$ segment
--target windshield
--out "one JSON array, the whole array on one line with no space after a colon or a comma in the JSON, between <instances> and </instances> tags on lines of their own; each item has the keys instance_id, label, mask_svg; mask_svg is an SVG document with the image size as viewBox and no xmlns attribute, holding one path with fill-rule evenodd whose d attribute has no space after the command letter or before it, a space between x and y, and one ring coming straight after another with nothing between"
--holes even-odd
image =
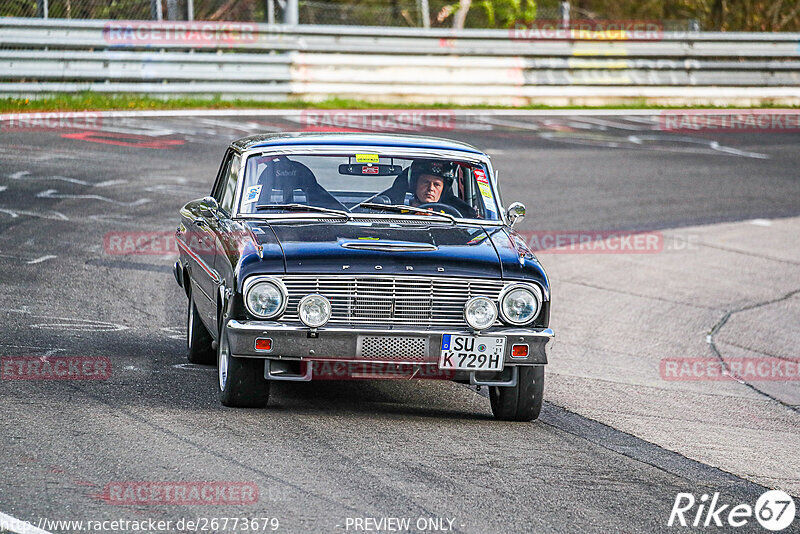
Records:
<instances>
[{"instance_id":1,"label":"windshield","mask_svg":"<svg viewBox=\"0 0 800 534\"><path fill-rule=\"evenodd\" d=\"M351 153L332 155L258 155L249 157L245 167L245 175L239 208L240 215L312 211L323 217L326 209L354 214L387 212L403 216L411 214L412 210L402 210L397 206L413 206L423 210L413 210L414 215L424 214L425 209L460 218L498 220L498 207L489 180L488 170L481 164L450 159L395 157L373 154Z\"/></svg>"}]
</instances>

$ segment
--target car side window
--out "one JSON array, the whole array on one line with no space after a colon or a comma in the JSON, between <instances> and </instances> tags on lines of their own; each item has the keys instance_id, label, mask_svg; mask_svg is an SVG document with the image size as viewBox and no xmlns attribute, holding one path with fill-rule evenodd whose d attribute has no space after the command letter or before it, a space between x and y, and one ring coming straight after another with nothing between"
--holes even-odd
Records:
<instances>
[{"instance_id":1,"label":"car side window","mask_svg":"<svg viewBox=\"0 0 800 534\"><path fill-rule=\"evenodd\" d=\"M225 179L222 192L222 199L220 203L220 206L222 210L229 214L231 213L238 182L238 177L241 160L241 156L237 154L233 156L233 157L227 171L227 176Z\"/></svg>"},{"instance_id":2,"label":"car side window","mask_svg":"<svg viewBox=\"0 0 800 534\"><path fill-rule=\"evenodd\" d=\"M221 202L226 180L229 173L230 162L234 153L232 150L227 150L223 158L214 182L211 194L217 201L219 203Z\"/></svg>"}]
</instances>

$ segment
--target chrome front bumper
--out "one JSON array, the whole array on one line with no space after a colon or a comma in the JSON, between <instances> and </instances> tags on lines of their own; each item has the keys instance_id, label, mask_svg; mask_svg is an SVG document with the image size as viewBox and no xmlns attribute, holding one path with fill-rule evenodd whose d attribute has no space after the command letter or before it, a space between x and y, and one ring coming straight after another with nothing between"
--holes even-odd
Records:
<instances>
[{"instance_id":1,"label":"chrome front bumper","mask_svg":"<svg viewBox=\"0 0 800 534\"><path fill-rule=\"evenodd\" d=\"M226 328L231 354L237 357L260 358L275 360L330 360L364 362L389 362L401 364L438 365L443 334L476 335L472 332L458 329L417 330L358 327L324 327L315 329L269 321L246 321L230 320ZM506 337L504 366L531 365L542 365L547 363L545 346L554 336L552 329L508 328L494 328L479 335ZM371 345L382 341L393 347L414 346L415 355L407 358L402 349L394 350L389 354L376 356ZM511 357L512 345L528 344L528 356L523 358ZM257 338L267 338L271 340L270 351L256 350L255 343Z\"/></svg>"}]
</instances>

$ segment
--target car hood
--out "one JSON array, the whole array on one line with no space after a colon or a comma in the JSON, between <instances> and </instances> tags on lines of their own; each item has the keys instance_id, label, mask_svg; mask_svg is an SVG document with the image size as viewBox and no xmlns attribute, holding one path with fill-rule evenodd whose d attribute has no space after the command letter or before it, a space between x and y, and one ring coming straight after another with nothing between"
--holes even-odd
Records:
<instances>
[{"instance_id":1,"label":"car hood","mask_svg":"<svg viewBox=\"0 0 800 534\"><path fill-rule=\"evenodd\" d=\"M297 274L335 273L340 274L392 274L479 277L501 279L502 271L499 256L485 229L479 226L459 226L424 223L419 225L351 221L342 223L310 222L271 224L263 222L248 222L257 240L264 250L281 251L284 257L286 273Z\"/></svg>"}]
</instances>

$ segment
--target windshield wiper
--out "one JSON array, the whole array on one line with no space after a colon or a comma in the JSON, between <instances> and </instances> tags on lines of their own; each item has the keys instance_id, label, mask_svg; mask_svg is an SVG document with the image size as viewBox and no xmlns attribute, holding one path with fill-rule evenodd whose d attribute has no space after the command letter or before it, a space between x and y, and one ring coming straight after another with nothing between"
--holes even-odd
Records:
<instances>
[{"instance_id":1,"label":"windshield wiper","mask_svg":"<svg viewBox=\"0 0 800 534\"><path fill-rule=\"evenodd\" d=\"M351 219L352 215L344 211L310 205L306 205L297 203L289 203L287 204L265 204L257 205L255 209L259 210L280 209L288 211L310 211L319 212L336 215L347 219Z\"/></svg>"},{"instance_id":2,"label":"windshield wiper","mask_svg":"<svg viewBox=\"0 0 800 534\"><path fill-rule=\"evenodd\" d=\"M365 202L358 206L373 209L401 212L408 211L408 212L439 216L446 218L453 222L453 225L457 223L456 219L451 215L442 212L438 212L431 209L414 207L400 204L385 204Z\"/></svg>"}]
</instances>

